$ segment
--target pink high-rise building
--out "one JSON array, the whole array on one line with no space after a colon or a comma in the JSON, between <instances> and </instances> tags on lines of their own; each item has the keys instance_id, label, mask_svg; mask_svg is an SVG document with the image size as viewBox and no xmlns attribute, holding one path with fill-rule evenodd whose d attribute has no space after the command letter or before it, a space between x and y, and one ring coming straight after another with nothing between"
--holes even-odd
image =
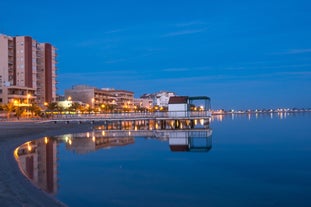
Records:
<instances>
[{"instance_id":1,"label":"pink high-rise building","mask_svg":"<svg viewBox=\"0 0 311 207\"><path fill-rule=\"evenodd\" d=\"M42 106L45 102L49 103L56 100L56 48L48 43L40 43L28 36L18 36L14 37L0 34L0 103L5 104L9 102L13 102L22 105L28 105L34 102Z\"/></svg>"}]
</instances>

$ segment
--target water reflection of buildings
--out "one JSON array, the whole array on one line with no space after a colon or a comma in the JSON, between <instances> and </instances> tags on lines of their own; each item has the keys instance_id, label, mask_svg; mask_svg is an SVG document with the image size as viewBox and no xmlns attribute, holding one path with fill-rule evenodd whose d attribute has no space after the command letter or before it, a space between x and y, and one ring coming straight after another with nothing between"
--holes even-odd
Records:
<instances>
[{"instance_id":1,"label":"water reflection of buildings","mask_svg":"<svg viewBox=\"0 0 311 207\"><path fill-rule=\"evenodd\" d=\"M208 152L212 147L212 131L209 125L209 120L199 119L201 120L193 120L192 124L187 120L179 120L177 128L172 126L176 124L176 121L173 120L163 123L156 121L149 121L148 123L142 122L123 122L117 123L118 126L116 127L116 123L111 123L104 126L98 127L92 133L92 137L100 135L104 137L121 137L123 138L132 136L133 137L137 137L154 138L160 140L168 140L171 151L203 151ZM87 137L91 136L89 133Z\"/></svg>"},{"instance_id":2,"label":"water reflection of buildings","mask_svg":"<svg viewBox=\"0 0 311 207\"><path fill-rule=\"evenodd\" d=\"M168 141L171 151L203 151L208 152L212 147L212 130L208 128L209 129L196 129L174 130L104 130L98 129L91 132L76 134L72 137L68 135L64 135L63 137L59 137L58 140L66 142L66 149L74 152L78 154L83 154L98 150L99 149L108 149L112 147L117 147L129 145L134 143L136 138L142 137L155 139L163 141Z\"/></svg>"},{"instance_id":3,"label":"water reflection of buildings","mask_svg":"<svg viewBox=\"0 0 311 207\"><path fill-rule=\"evenodd\" d=\"M66 149L67 149L74 152L79 154L83 154L94 151L104 148L104 149L108 149L112 147L118 147L127 145L135 143L134 142L134 137L129 136L117 137L112 137L114 136L108 137L103 136L105 135L97 136L97 138L94 134L91 138L86 135L88 134L82 133L84 134L79 134L75 135L75 137L66 143Z\"/></svg>"},{"instance_id":4,"label":"water reflection of buildings","mask_svg":"<svg viewBox=\"0 0 311 207\"><path fill-rule=\"evenodd\" d=\"M202 128L200 129L169 130L96 130L90 133L84 134L80 134L78 138L71 141L67 141L67 148L80 154L85 153L96 150L102 148L109 148L115 146L122 146L134 143L134 138L142 137L155 139L163 141L168 141L171 151L200 151L205 152L209 151L212 147L212 130L209 128Z\"/></svg>"},{"instance_id":5,"label":"water reflection of buildings","mask_svg":"<svg viewBox=\"0 0 311 207\"><path fill-rule=\"evenodd\" d=\"M195 131L191 130L183 131L174 131L168 132L169 140L169 144L171 151L187 151L206 152L212 149L212 130L208 129L209 130L203 130Z\"/></svg>"},{"instance_id":6,"label":"water reflection of buildings","mask_svg":"<svg viewBox=\"0 0 311 207\"><path fill-rule=\"evenodd\" d=\"M159 129L157 122L148 123L147 130L145 124L132 126L127 124L121 124L120 130L106 130L106 127L99 127L90 132L84 133L66 135L50 138L46 137L35 141L27 142L16 149L14 154L22 171L35 185L49 193L56 194L58 187L57 150L58 143L64 143L67 150L69 150L79 154L83 154L101 149L108 149L114 147L119 147L133 144L135 142L135 138L143 137L149 139L149 138L164 141L168 141L170 150L172 151L191 152L208 152L212 147L212 131L204 121L195 121L195 123L198 128L188 128L187 123L180 122L181 126L184 123L186 127L181 127L177 130L170 129ZM123 127L127 129L122 129Z\"/></svg>"},{"instance_id":7,"label":"water reflection of buildings","mask_svg":"<svg viewBox=\"0 0 311 207\"><path fill-rule=\"evenodd\" d=\"M19 166L24 174L34 183L39 187L49 193L56 194L58 188L57 167L57 141L46 137L45 138L25 143L19 147L15 151L15 157L17 158Z\"/></svg>"}]
</instances>

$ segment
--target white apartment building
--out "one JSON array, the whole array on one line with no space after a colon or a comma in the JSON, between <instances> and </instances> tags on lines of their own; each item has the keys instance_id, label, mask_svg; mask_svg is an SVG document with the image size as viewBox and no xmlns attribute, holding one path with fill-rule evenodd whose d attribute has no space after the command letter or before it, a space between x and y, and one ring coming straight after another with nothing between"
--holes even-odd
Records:
<instances>
[{"instance_id":1,"label":"white apartment building","mask_svg":"<svg viewBox=\"0 0 311 207\"><path fill-rule=\"evenodd\" d=\"M161 107L168 107L168 105L170 97L176 96L176 94L172 92L161 91L157 93L156 93L153 100L153 105L157 105Z\"/></svg>"}]
</instances>

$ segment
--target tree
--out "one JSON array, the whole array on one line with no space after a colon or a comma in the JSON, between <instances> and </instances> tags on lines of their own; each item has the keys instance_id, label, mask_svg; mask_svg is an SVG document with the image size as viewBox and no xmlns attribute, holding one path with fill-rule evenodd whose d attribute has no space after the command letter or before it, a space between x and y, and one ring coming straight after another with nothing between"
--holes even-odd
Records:
<instances>
[{"instance_id":1,"label":"tree","mask_svg":"<svg viewBox=\"0 0 311 207\"><path fill-rule=\"evenodd\" d=\"M57 105L57 110L59 114L63 114L61 113L65 110L64 107Z\"/></svg>"},{"instance_id":2,"label":"tree","mask_svg":"<svg viewBox=\"0 0 311 207\"><path fill-rule=\"evenodd\" d=\"M29 108L30 113L31 112L33 118L34 114L35 116L40 115L40 114L42 110L37 104L33 103Z\"/></svg>"},{"instance_id":3,"label":"tree","mask_svg":"<svg viewBox=\"0 0 311 207\"><path fill-rule=\"evenodd\" d=\"M7 118L9 119L10 118L10 114L16 109L16 107L13 102L10 102L8 103L3 106L3 110L7 112Z\"/></svg>"},{"instance_id":4,"label":"tree","mask_svg":"<svg viewBox=\"0 0 311 207\"><path fill-rule=\"evenodd\" d=\"M55 110L56 112L58 108L58 104L56 102L52 102L48 104L47 107L48 110L54 112Z\"/></svg>"},{"instance_id":5,"label":"tree","mask_svg":"<svg viewBox=\"0 0 311 207\"><path fill-rule=\"evenodd\" d=\"M69 106L69 111L72 112L76 112L80 110L81 110L81 105L79 103L75 102L74 101L70 107Z\"/></svg>"},{"instance_id":6,"label":"tree","mask_svg":"<svg viewBox=\"0 0 311 207\"><path fill-rule=\"evenodd\" d=\"M15 114L18 120L20 117L21 117L25 110L25 108L21 107L16 107L15 110Z\"/></svg>"},{"instance_id":7,"label":"tree","mask_svg":"<svg viewBox=\"0 0 311 207\"><path fill-rule=\"evenodd\" d=\"M87 106L83 105L82 104L79 108L79 111L83 114L87 112L88 108Z\"/></svg>"}]
</instances>

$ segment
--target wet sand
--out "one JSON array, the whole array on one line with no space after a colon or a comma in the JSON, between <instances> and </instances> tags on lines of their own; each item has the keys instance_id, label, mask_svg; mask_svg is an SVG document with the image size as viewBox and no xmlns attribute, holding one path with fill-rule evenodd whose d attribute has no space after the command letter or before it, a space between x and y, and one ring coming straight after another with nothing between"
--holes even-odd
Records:
<instances>
[{"instance_id":1,"label":"wet sand","mask_svg":"<svg viewBox=\"0 0 311 207\"><path fill-rule=\"evenodd\" d=\"M24 121L22 122L0 122L0 205L3 206L43 206L47 207L51 206L64 206L66 205L57 200L52 196L32 185L30 181L21 173L19 169L13 154L14 149L25 142L46 136L51 136L77 132L83 132L91 130L94 126L94 124L88 123L84 123L80 124L76 123L44 123L37 121Z\"/></svg>"}]
</instances>

